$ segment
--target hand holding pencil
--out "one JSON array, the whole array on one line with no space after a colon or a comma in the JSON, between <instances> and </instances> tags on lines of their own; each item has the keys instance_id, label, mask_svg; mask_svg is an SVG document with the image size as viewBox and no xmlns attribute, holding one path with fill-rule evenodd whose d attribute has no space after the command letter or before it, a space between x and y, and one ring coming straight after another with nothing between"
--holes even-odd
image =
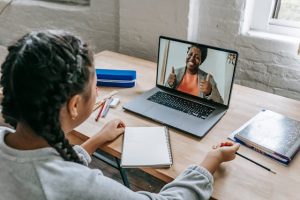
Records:
<instances>
[{"instance_id":1,"label":"hand holding pencil","mask_svg":"<svg viewBox=\"0 0 300 200\"><path fill-rule=\"evenodd\" d=\"M265 166L245 156L241 154L236 151L235 154L238 155L243 158L263 168L267 170L268 171L273 172L271 173L276 174L276 172ZM218 146L222 147L226 147L231 146L234 144L231 142L224 142L223 144L223 142Z\"/></svg>"},{"instance_id":2,"label":"hand holding pencil","mask_svg":"<svg viewBox=\"0 0 300 200\"><path fill-rule=\"evenodd\" d=\"M236 153L238 150L240 146L240 144L239 143L235 143L228 141L224 142L223 142L218 145L215 145L211 148L213 148L212 152L220 159L220 162L225 162L233 160L235 157Z\"/></svg>"},{"instance_id":3,"label":"hand holding pencil","mask_svg":"<svg viewBox=\"0 0 300 200\"><path fill-rule=\"evenodd\" d=\"M208 153L204 160L202 161L201 166L205 168L212 174L216 171L222 162L225 162L230 161L234 159L236 155L235 154L239 148L241 146L237 143L229 142L228 141L227 146L222 145L222 143L218 145L214 145L212 150L208 152Z\"/></svg>"}]
</instances>

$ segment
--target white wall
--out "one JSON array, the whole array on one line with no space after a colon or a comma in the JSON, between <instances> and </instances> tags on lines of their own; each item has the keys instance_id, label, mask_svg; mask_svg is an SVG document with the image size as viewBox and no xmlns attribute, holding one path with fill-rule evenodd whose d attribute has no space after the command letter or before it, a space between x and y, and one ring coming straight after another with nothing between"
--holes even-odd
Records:
<instances>
[{"instance_id":1,"label":"white wall","mask_svg":"<svg viewBox=\"0 0 300 200\"><path fill-rule=\"evenodd\" d=\"M120 0L120 45L119 52L151 60L155 62L157 57L158 39L159 35L163 35L186 39L188 30L187 31L189 4L189 0Z\"/></svg>"},{"instance_id":2,"label":"white wall","mask_svg":"<svg viewBox=\"0 0 300 200\"><path fill-rule=\"evenodd\" d=\"M96 52L107 49L138 57L144 58L149 60L156 61L159 35L166 35L186 39L187 37L189 4L189 0L154 0L150 1L146 0L91 0L91 6L74 6L28 0L14 0L12 4L0 15L0 45L5 46L15 39L32 30L39 29L65 29L79 34L93 46ZM8 0L0 0L0 10L10 1Z\"/></svg>"},{"instance_id":3,"label":"white wall","mask_svg":"<svg viewBox=\"0 0 300 200\"><path fill-rule=\"evenodd\" d=\"M300 100L300 56L296 54L298 51L300 38L295 38L281 37L277 35L265 34L260 34L253 32L248 32L249 22L252 18L247 15L251 14L251 0L199 0L199 17L198 24L194 24L198 29L197 36L189 36L196 41L224 48L229 48L238 51L240 55L235 79L236 83L273 93L284 96Z\"/></svg>"},{"instance_id":4,"label":"white wall","mask_svg":"<svg viewBox=\"0 0 300 200\"><path fill-rule=\"evenodd\" d=\"M26 33L38 29L63 29L71 31L79 35L90 44L96 52L107 49L117 51L119 46L118 40L119 34L118 17L118 0L91 0L91 6L76 6L51 3L27 0L14 0L10 6L5 9L0 16L0 45L5 46ZM0 0L0 10L10 1L4 0Z\"/></svg>"},{"instance_id":5,"label":"white wall","mask_svg":"<svg viewBox=\"0 0 300 200\"><path fill-rule=\"evenodd\" d=\"M7 51L5 47L0 45L0 64L3 62L7 54Z\"/></svg>"}]
</instances>

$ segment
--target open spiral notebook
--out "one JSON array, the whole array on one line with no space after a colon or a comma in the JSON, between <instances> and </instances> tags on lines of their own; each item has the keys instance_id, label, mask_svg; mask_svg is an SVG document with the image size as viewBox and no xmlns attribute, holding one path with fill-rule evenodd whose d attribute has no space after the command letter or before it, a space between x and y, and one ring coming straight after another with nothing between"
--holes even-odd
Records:
<instances>
[{"instance_id":1,"label":"open spiral notebook","mask_svg":"<svg viewBox=\"0 0 300 200\"><path fill-rule=\"evenodd\" d=\"M140 167L156 167L160 168L169 167L173 164L168 128L164 126L160 126L158 127L126 127L125 130L123 144L123 148L121 160L121 167L127 168Z\"/></svg>"}]
</instances>

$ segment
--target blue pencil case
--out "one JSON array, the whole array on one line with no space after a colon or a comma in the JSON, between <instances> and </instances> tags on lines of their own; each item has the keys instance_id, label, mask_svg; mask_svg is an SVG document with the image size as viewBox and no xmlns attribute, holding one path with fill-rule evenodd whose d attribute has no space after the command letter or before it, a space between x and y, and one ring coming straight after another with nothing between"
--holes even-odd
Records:
<instances>
[{"instance_id":1,"label":"blue pencil case","mask_svg":"<svg viewBox=\"0 0 300 200\"><path fill-rule=\"evenodd\" d=\"M135 86L136 76L136 71L134 70L123 70L105 69L96 69L97 81L97 86L119 87L127 87L125 88L133 87Z\"/></svg>"}]
</instances>

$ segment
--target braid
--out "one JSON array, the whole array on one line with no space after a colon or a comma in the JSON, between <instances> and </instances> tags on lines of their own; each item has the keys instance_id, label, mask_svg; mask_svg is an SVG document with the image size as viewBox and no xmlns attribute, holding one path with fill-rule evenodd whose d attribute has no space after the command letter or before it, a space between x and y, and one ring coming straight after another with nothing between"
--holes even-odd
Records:
<instances>
[{"instance_id":1,"label":"braid","mask_svg":"<svg viewBox=\"0 0 300 200\"><path fill-rule=\"evenodd\" d=\"M65 137L63 130L61 129L60 116L60 112L61 108L73 95L82 93L89 80L93 63L93 59L92 54L88 47L80 39L65 32L41 31L25 35L13 45L8 48L9 53L1 68L2 72L1 83L3 90L2 113L5 121L15 127L18 122L22 121L28 124L35 132L46 140L50 146L56 149L63 159L79 163L81 162L76 153Z\"/></svg>"}]
</instances>

